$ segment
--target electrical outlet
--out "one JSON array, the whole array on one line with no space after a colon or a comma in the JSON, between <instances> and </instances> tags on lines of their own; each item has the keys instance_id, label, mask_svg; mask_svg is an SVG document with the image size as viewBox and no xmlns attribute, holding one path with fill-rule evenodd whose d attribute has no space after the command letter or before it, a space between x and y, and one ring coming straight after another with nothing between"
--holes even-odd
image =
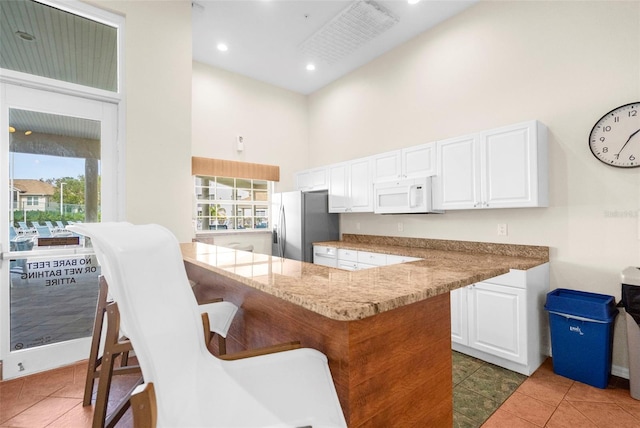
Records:
<instances>
[{"instance_id":1,"label":"electrical outlet","mask_svg":"<svg viewBox=\"0 0 640 428\"><path fill-rule=\"evenodd\" d=\"M507 236L508 234L508 228L507 224L498 224L497 227L497 235L500 236Z\"/></svg>"},{"instance_id":2,"label":"electrical outlet","mask_svg":"<svg viewBox=\"0 0 640 428\"><path fill-rule=\"evenodd\" d=\"M403 232L404 228L404 226L402 222L398 222L397 227L399 232Z\"/></svg>"}]
</instances>

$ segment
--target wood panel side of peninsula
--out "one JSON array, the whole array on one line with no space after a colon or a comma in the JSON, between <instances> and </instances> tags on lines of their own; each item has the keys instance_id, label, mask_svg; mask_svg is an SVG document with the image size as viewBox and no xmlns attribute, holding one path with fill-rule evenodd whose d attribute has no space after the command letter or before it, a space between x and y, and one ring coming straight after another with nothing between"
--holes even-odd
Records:
<instances>
[{"instance_id":1,"label":"wood panel side of peninsula","mask_svg":"<svg viewBox=\"0 0 640 428\"><path fill-rule=\"evenodd\" d=\"M327 356L338 395L349 427L366 427L453 426L449 292L392 310L358 320L346 321L334 320L244 284L206 268L186 261L188 277L198 283L194 290L199 301L212 297L220 297L237 305L240 309L229 331L227 345L229 352L252 349L295 340L300 341L302 346L319 350Z\"/></svg>"}]
</instances>

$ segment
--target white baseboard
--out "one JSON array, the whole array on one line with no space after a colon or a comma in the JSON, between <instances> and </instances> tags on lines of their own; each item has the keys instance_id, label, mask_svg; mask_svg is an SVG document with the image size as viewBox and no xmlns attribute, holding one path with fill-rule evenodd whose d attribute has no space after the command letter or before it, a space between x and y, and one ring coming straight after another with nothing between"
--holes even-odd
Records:
<instances>
[{"instance_id":1,"label":"white baseboard","mask_svg":"<svg viewBox=\"0 0 640 428\"><path fill-rule=\"evenodd\" d=\"M629 369L624 367L613 365L612 364L611 374L625 379L629 379Z\"/></svg>"}]
</instances>

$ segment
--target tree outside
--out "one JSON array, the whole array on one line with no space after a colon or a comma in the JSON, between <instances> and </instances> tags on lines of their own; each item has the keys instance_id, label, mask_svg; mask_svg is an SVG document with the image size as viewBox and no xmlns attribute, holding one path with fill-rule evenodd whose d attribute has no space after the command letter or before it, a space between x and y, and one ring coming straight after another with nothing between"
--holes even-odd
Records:
<instances>
[{"instance_id":1,"label":"tree outside","mask_svg":"<svg viewBox=\"0 0 640 428\"><path fill-rule=\"evenodd\" d=\"M77 178L69 177L53 178L41 180L52 185L58 189L50 198L50 202L55 203L56 209L38 210L14 210L14 222L21 221L25 221L29 222L36 221L40 222L47 221L55 221L59 220L66 221L83 221L85 216L84 210L85 198L85 176L80 174ZM59 208L60 200L60 187L62 183L63 199L63 203L64 207L62 216Z\"/></svg>"},{"instance_id":2,"label":"tree outside","mask_svg":"<svg viewBox=\"0 0 640 428\"><path fill-rule=\"evenodd\" d=\"M64 183L63 190L63 200L64 204L69 204L84 205L85 197L85 178L83 174L77 177L79 178L66 177L43 180L46 182L54 186L59 189L61 184ZM56 192L51 198L52 201L60 203L60 192Z\"/></svg>"}]
</instances>

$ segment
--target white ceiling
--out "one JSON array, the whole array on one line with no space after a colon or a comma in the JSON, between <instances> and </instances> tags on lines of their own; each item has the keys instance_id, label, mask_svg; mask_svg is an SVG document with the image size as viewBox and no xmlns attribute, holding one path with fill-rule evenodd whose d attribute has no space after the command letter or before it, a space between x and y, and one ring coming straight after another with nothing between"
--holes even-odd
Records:
<instances>
[{"instance_id":1,"label":"white ceiling","mask_svg":"<svg viewBox=\"0 0 640 428\"><path fill-rule=\"evenodd\" d=\"M423 0L412 6L406 0L376 0L377 4L385 8L398 19L398 23L332 65L313 57L300 48L301 44L355 1L353 0L195 0L192 10L193 60L211 65L303 94L309 94L321 88L474 4L479 0ZM227 52L218 52L216 45L223 41L229 48ZM307 71L305 67L308 62L314 62L317 70Z\"/></svg>"}]
</instances>

